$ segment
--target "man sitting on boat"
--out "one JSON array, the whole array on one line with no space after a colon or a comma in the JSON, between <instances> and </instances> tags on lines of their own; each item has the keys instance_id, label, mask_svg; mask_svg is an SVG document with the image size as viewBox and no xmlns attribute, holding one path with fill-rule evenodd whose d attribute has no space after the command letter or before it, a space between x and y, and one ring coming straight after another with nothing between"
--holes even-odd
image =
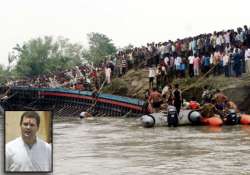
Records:
<instances>
[{"instance_id":1,"label":"man sitting on boat","mask_svg":"<svg viewBox=\"0 0 250 175\"><path fill-rule=\"evenodd\" d=\"M212 103L211 102L212 95L211 92L208 88L208 85L205 85L204 88L204 90L202 94L202 104L208 103Z\"/></svg>"},{"instance_id":2,"label":"man sitting on boat","mask_svg":"<svg viewBox=\"0 0 250 175\"><path fill-rule=\"evenodd\" d=\"M223 122L224 124L231 125L238 124L240 119L239 116L239 111L237 105L233 102L229 100L227 96L222 93L221 91L217 90L213 97L212 102L210 103L205 103L200 110L203 117L208 118L212 117L216 117L220 118Z\"/></svg>"},{"instance_id":3,"label":"man sitting on boat","mask_svg":"<svg viewBox=\"0 0 250 175\"><path fill-rule=\"evenodd\" d=\"M225 110L232 109L234 109L238 114L240 112L237 106L233 101L229 100L228 99L225 103Z\"/></svg>"},{"instance_id":4,"label":"man sitting on boat","mask_svg":"<svg viewBox=\"0 0 250 175\"><path fill-rule=\"evenodd\" d=\"M228 101L228 97L227 96L223 94L223 92L217 89L216 92L213 97L212 101L215 105L215 107L219 110L223 110L225 108L225 104L227 104L224 102Z\"/></svg>"}]
</instances>

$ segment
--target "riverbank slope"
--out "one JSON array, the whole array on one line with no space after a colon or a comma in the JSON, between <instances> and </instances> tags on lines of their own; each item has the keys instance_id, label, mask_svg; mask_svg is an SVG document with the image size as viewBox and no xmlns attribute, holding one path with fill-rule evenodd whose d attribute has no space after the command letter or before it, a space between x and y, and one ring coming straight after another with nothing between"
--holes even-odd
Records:
<instances>
[{"instance_id":1,"label":"riverbank slope","mask_svg":"<svg viewBox=\"0 0 250 175\"><path fill-rule=\"evenodd\" d=\"M226 77L223 75L215 77L211 75L205 78L201 77L197 78L174 79L173 83L179 83L181 88L183 91L183 95L185 99L190 99L193 95L199 100L201 96L204 86L208 85L210 89L219 89L223 91L226 95L238 105L240 110L245 112L250 113L250 73L244 74L240 78L232 77ZM113 79L112 84L107 86L103 88L102 92L110 93L118 95L126 96L143 99L145 92L149 87L148 78L148 73L147 69L141 69L139 70L132 70L128 71L125 75L120 78Z\"/></svg>"}]
</instances>

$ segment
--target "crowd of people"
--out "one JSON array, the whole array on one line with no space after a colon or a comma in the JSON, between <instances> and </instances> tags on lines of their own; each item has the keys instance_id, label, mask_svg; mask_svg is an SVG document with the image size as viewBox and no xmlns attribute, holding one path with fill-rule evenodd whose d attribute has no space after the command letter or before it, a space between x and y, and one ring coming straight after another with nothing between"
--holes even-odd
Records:
<instances>
[{"instance_id":1,"label":"crowd of people","mask_svg":"<svg viewBox=\"0 0 250 175\"><path fill-rule=\"evenodd\" d=\"M119 60L127 59L127 68L132 67L137 68L147 66L149 70L149 85L151 89L153 86L153 82L155 82L158 89L162 89L166 83L169 83L174 78L197 77L202 75L211 73L215 76L223 74L227 77L232 76L240 77L242 73L250 72L250 31L246 25L244 28L238 28L237 31L231 30L216 32L212 34L203 34L193 37L186 38L181 40L171 41L160 43L153 43L147 44L147 47L137 48L123 52L120 52L116 58ZM121 66L119 63L117 67Z\"/></svg>"},{"instance_id":2,"label":"crowd of people","mask_svg":"<svg viewBox=\"0 0 250 175\"><path fill-rule=\"evenodd\" d=\"M128 69L135 68L133 69L148 68L149 88L145 95L147 103L145 104L146 108L149 106L149 112L157 112L161 108L162 104L171 105L175 106L178 113L183 105L183 99L181 90L178 84L173 86L171 83L174 78L198 77L203 76L207 77L211 75L214 76L223 75L226 77L234 76L235 77L241 77L242 73L250 73L250 30L246 25L242 28L237 28L237 30L231 30L215 32L208 34L203 34L193 37L185 38L180 40L156 43L148 43L147 46L143 46L140 48L129 49L124 51L120 51L113 59L107 60L113 64L112 71L113 75L120 76L124 75ZM209 97L203 94L203 104L207 103L213 105L217 111L224 110L219 107L231 106L236 110L238 110L235 104L223 95L217 95L222 93L217 92ZM190 105L194 107L199 106L194 96L190 101ZM206 87L203 93L208 92L208 88ZM224 98L216 98L220 96Z\"/></svg>"},{"instance_id":3,"label":"crowd of people","mask_svg":"<svg viewBox=\"0 0 250 175\"><path fill-rule=\"evenodd\" d=\"M105 78L102 70L94 68L90 65L86 64L82 65L73 67L75 68L64 70L59 70L55 72L28 78L20 80L11 80L5 85L10 86L26 86L30 87L47 88L47 87L54 88L60 88L60 87L79 90L92 90L93 88L94 87L99 85Z\"/></svg>"},{"instance_id":4,"label":"crowd of people","mask_svg":"<svg viewBox=\"0 0 250 175\"><path fill-rule=\"evenodd\" d=\"M107 77L119 77L125 74L128 70L132 68L136 69L145 68L149 69L149 87L153 88L154 85L158 89L162 90L165 84L170 82L175 78L198 77L204 75L208 76L211 74L215 76L224 74L227 77L234 76L239 77L246 72L250 73L250 30L246 25L242 28L240 27L235 30L231 29L226 31L222 31L199 35L194 37L190 37L173 41L170 40L166 42L152 43L148 43L144 46L120 51L113 57L104 58L99 67L105 67L110 69L109 76Z\"/></svg>"},{"instance_id":5,"label":"crowd of people","mask_svg":"<svg viewBox=\"0 0 250 175\"><path fill-rule=\"evenodd\" d=\"M197 36L180 39L173 41L170 40L165 42L153 43L149 43L144 46L120 51L113 56L104 58L102 63L95 67L91 65L80 65L68 70L59 70L48 74L30 78L23 80L11 81L6 84L10 86L15 85L19 85L35 87L53 87L51 88L62 87L80 90L89 90L98 89L104 81L108 84L110 84L113 77L121 77L130 69L148 69L149 75L149 89L155 88L162 91L165 85L170 83L175 78L196 77L204 75L208 76L212 74L215 76L223 74L227 77L232 76L240 77L242 73L250 72L250 30L246 25L242 28L240 27L235 30L231 29L226 31L222 31L205 34L201 34Z\"/></svg>"}]
</instances>

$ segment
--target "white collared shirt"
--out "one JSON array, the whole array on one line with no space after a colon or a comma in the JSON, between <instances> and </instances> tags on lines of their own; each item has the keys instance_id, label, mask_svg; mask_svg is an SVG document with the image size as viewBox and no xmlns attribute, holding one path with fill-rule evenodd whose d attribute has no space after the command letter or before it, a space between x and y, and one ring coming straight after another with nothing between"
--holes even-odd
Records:
<instances>
[{"instance_id":1,"label":"white collared shirt","mask_svg":"<svg viewBox=\"0 0 250 175\"><path fill-rule=\"evenodd\" d=\"M5 160L6 158L5 164L6 162L6 171L23 172L33 171L46 172L51 171L51 145L45 142L37 137L36 141L32 146L31 148L25 143L21 137L19 137L14 140L7 143L5 153L6 155Z\"/></svg>"}]
</instances>

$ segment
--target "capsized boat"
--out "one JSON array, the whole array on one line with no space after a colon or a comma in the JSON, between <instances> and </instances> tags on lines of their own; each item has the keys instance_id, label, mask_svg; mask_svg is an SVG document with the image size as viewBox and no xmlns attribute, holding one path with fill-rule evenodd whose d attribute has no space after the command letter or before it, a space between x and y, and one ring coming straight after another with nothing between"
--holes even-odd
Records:
<instances>
[{"instance_id":1,"label":"capsized boat","mask_svg":"<svg viewBox=\"0 0 250 175\"><path fill-rule=\"evenodd\" d=\"M79 117L80 113L87 110L91 109L91 113L95 114L95 116L127 116L138 117L146 113L145 109L143 107L145 101L139 99L126 97L115 95L103 93L98 94L98 96L94 96L92 91L85 91L73 90L61 88L42 88L20 87L11 87L8 93L8 98L0 101L0 105L6 110L51 110L55 115L60 116L74 116ZM0 92L4 92L4 87L0 87Z\"/></svg>"}]
</instances>

